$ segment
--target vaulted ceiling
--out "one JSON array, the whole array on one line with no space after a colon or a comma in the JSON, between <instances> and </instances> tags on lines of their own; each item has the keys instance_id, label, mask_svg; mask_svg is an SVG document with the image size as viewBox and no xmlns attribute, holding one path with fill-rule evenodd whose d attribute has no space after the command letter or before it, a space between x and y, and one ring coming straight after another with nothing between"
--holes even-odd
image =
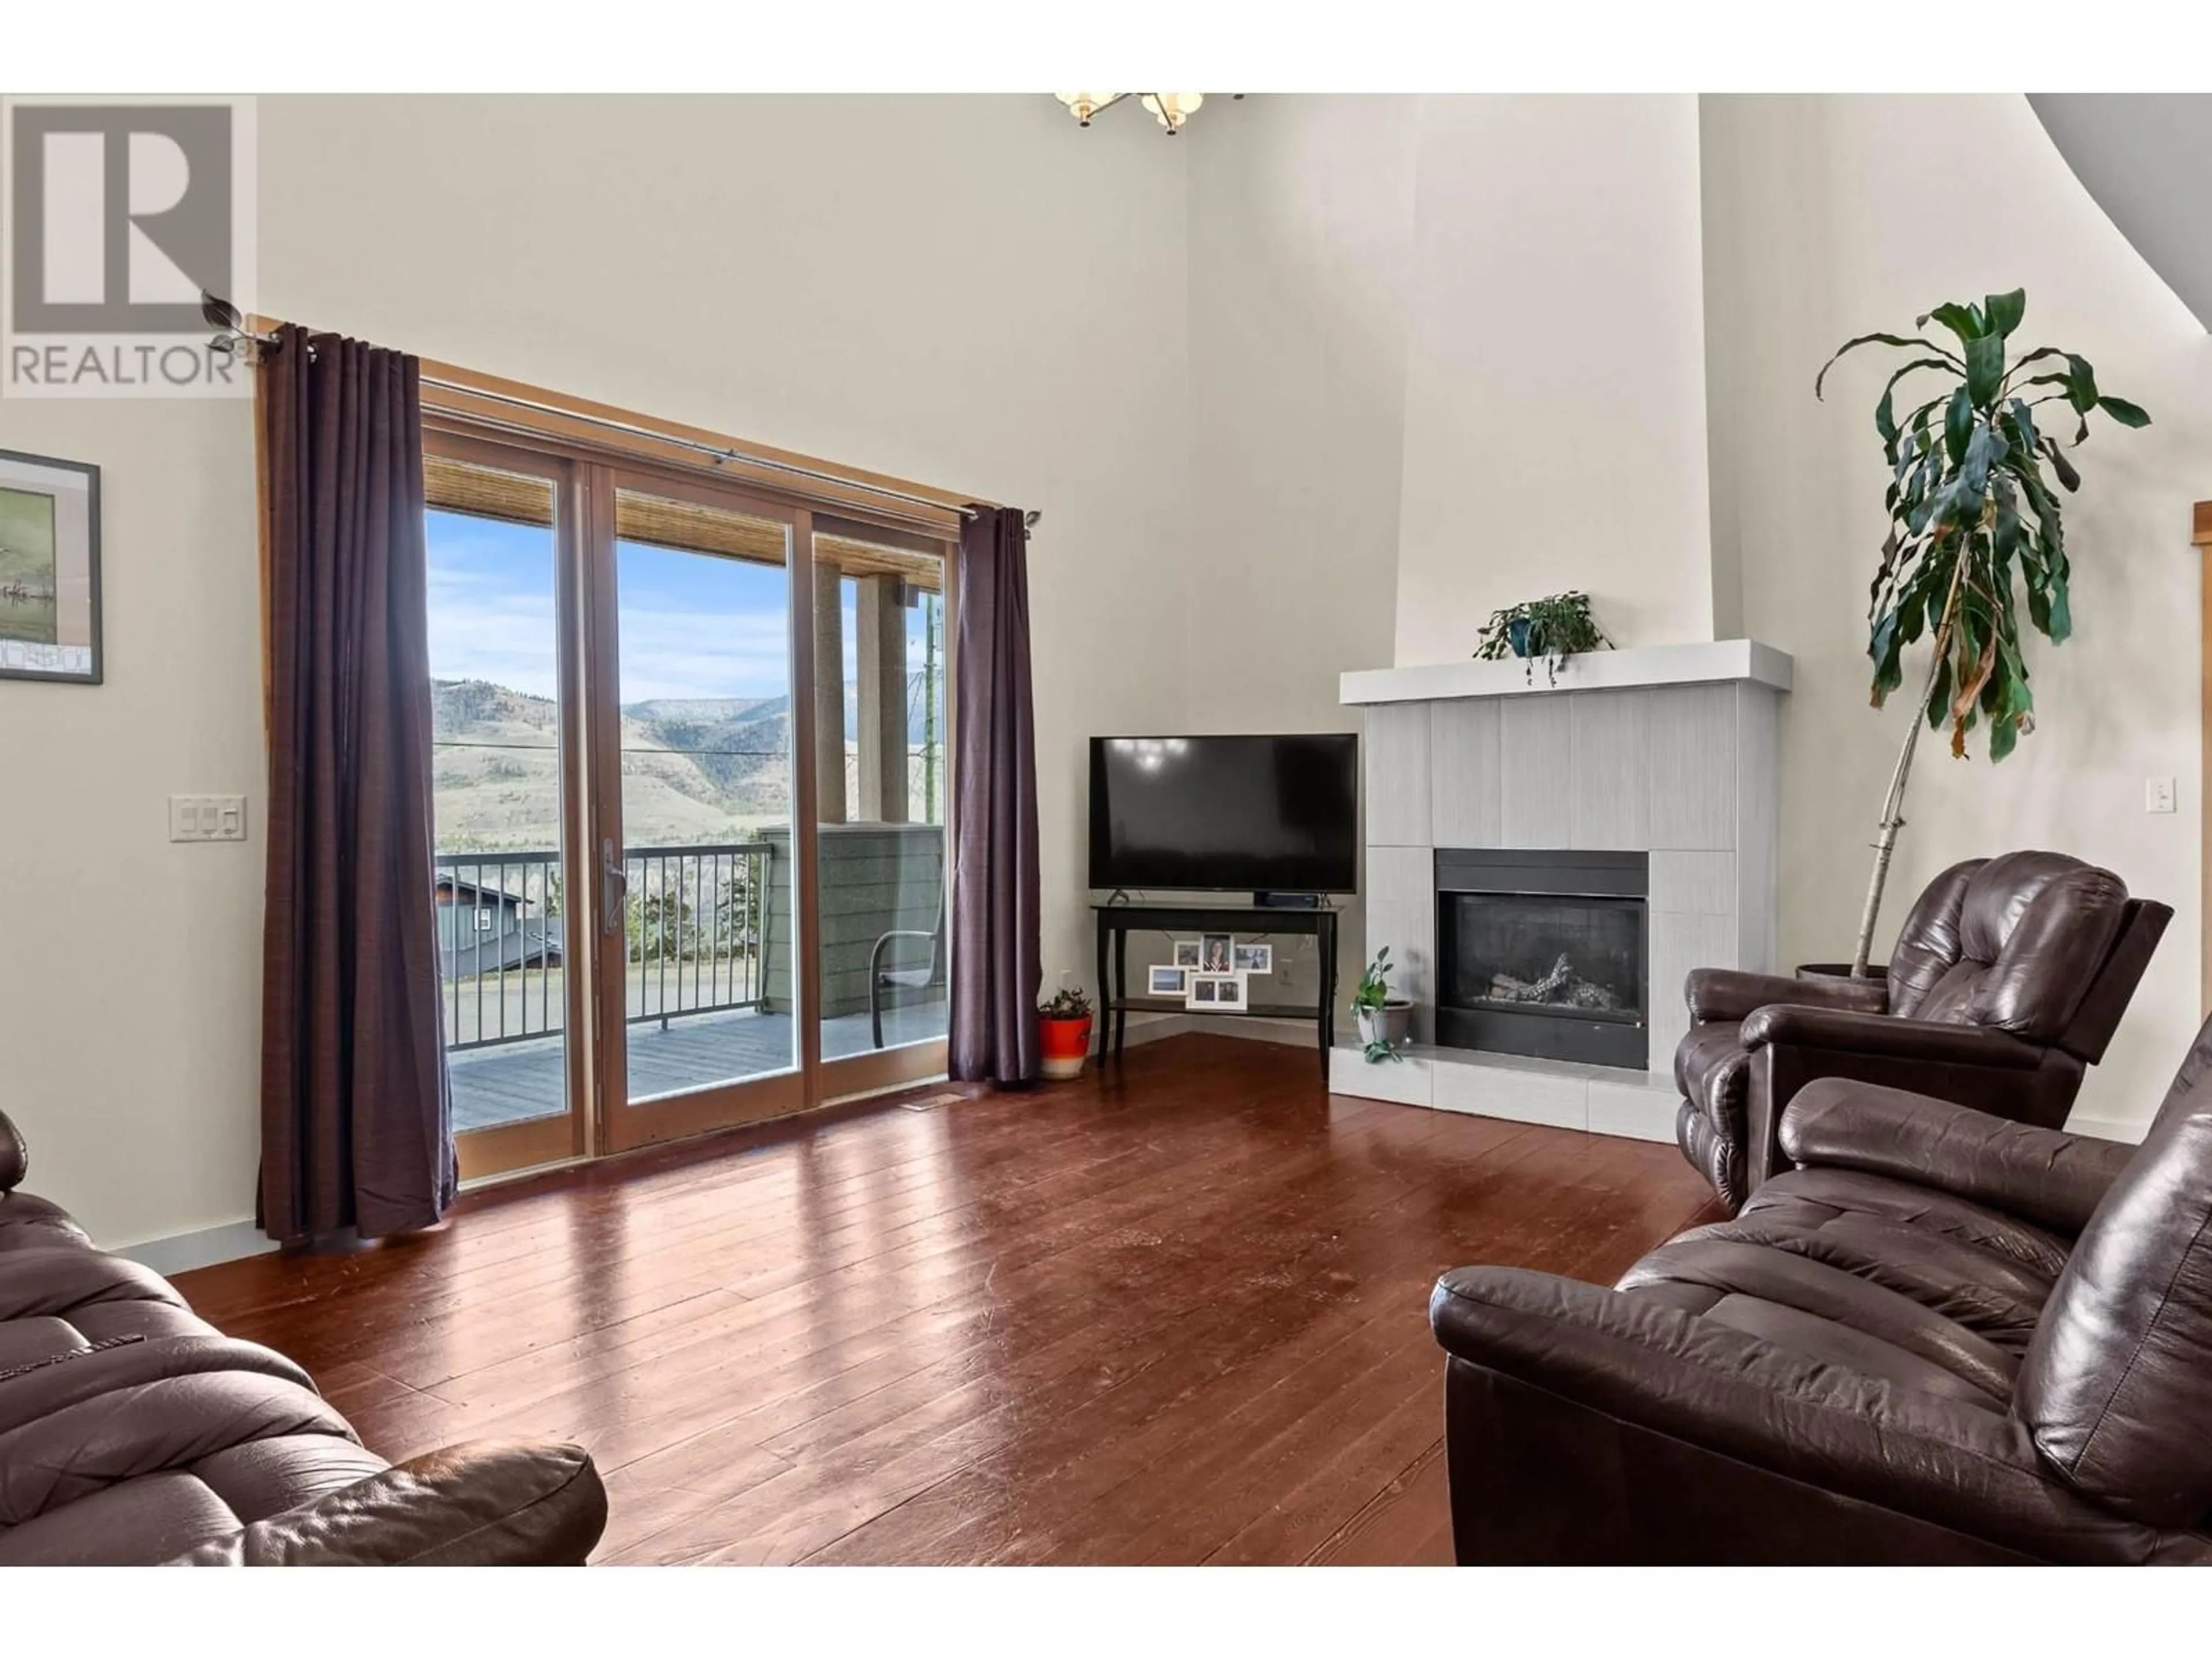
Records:
<instances>
[{"instance_id":1,"label":"vaulted ceiling","mask_svg":"<svg viewBox=\"0 0 2212 1659\"><path fill-rule=\"evenodd\" d=\"M2201 321L2212 329L2212 215L2205 210L2205 180L2212 176L2212 94L2031 94L2030 103L2072 169L2118 228Z\"/></svg>"}]
</instances>

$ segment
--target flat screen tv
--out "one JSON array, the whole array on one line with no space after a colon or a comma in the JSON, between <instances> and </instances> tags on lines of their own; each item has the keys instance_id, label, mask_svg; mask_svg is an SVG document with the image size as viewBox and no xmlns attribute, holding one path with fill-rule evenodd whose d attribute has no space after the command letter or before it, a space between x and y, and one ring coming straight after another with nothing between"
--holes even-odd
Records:
<instances>
[{"instance_id":1,"label":"flat screen tv","mask_svg":"<svg viewBox=\"0 0 2212 1659\"><path fill-rule=\"evenodd\" d=\"M1348 894L1356 888L1358 738L1353 734L1093 737L1090 754L1090 884L1093 889L1146 888Z\"/></svg>"}]
</instances>

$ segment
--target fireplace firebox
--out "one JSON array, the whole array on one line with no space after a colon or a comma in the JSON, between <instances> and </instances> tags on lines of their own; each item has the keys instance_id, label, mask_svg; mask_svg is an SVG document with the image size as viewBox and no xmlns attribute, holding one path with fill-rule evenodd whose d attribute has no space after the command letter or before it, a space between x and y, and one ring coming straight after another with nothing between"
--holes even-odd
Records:
<instances>
[{"instance_id":1,"label":"fireplace firebox","mask_svg":"<svg viewBox=\"0 0 2212 1659\"><path fill-rule=\"evenodd\" d=\"M1639 1069L1648 1066L1647 854L1439 848L1436 854L1437 977L1437 1040L1440 1045Z\"/></svg>"}]
</instances>

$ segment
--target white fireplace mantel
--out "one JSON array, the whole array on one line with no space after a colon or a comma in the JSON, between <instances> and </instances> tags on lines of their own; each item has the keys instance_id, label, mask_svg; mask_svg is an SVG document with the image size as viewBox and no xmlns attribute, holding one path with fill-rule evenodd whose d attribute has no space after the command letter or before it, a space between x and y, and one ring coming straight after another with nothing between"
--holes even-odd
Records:
<instances>
[{"instance_id":1,"label":"white fireplace mantel","mask_svg":"<svg viewBox=\"0 0 2212 1659\"><path fill-rule=\"evenodd\" d=\"M1367 1065L1356 1046L1332 1055L1334 1088L1410 1103L1660 1139L1671 1139L1677 1099L1669 1076L1674 1048L1689 1026L1680 988L1690 969L1705 965L1771 971L1777 958L1780 699L1791 689L1792 659L1759 641L1739 640L1586 653L1565 660L1553 682L1541 663L1472 661L1344 673L1340 700L1361 707L1366 951L1390 945L1396 988L1413 999L1415 1048L1402 1064ZM1566 1065L1430 1046L1437 977L1437 850L1455 848L1638 853L1646 859L1647 1052L1642 1069Z\"/></svg>"},{"instance_id":2,"label":"white fireplace mantel","mask_svg":"<svg viewBox=\"0 0 2212 1659\"><path fill-rule=\"evenodd\" d=\"M1345 672L1340 677L1340 703L1358 705L1747 681L1785 692L1792 689L1793 659L1789 654L1756 640L1735 639L1717 641L1604 650L1571 656L1560 665L1554 682L1540 660L1475 660Z\"/></svg>"}]
</instances>

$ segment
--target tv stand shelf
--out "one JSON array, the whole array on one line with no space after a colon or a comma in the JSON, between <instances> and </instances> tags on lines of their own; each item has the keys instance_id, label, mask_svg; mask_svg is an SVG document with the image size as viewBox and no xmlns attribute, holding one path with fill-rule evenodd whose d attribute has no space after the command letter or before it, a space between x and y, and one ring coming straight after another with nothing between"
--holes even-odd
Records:
<instances>
[{"instance_id":1,"label":"tv stand shelf","mask_svg":"<svg viewBox=\"0 0 2212 1659\"><path fill-rule=\"evenodd\" d=\"M1127 938L1130 932L1158 932L1186 937L1209 933L1226 933L1249 937L1259 934L1311 934L1316 939L1320 960L1320 981L1315 1003L1254 1002L1233 1015L1211 1015L1207 1018L1249 1018L1310 1020L1316 1023L1321 1066L1326 1081L1334 1039L1339 911L1327 905L1310 908L1217 904L1193 902L1157 903L1129 902L1094 903L1101 1029L1100 1057L1119 1062L1123 1053L1127 1012L1183 1012L1186 1004L1175 999L1130 994L1127 963Z\"/></svg>"}]
</instances>

